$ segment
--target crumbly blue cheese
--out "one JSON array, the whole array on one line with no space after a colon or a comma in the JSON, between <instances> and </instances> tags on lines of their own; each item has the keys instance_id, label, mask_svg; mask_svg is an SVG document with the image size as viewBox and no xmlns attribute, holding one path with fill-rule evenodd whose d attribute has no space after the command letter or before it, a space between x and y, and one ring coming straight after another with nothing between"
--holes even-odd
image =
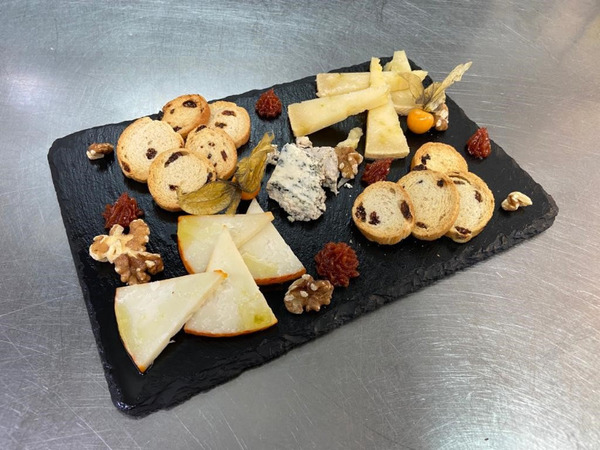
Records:
<instances>
[{"instance_id":1,"label":"crumbly blue cheese","mask_svg":"<svg viewBox=\"0 0 600 450\"><path fill-rule=\"evenodd\" d=\"M319 218L326 209L325 201L326 195L322 185L324 181L323 168L321 163L310 155L301 147L291 143L285 145L281 150L277 164L267 184L266 190L270 198L278 202L281 207L287 212L289 221L309 221Z\"/></svg>"}]
</instances>

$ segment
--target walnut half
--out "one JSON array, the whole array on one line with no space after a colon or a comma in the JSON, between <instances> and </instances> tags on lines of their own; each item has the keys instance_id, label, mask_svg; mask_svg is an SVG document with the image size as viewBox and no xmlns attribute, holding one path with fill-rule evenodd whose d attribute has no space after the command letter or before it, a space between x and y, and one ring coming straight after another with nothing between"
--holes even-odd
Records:
<instances>
[{"instance_id":1,"label":"walnut half","mask_svg":"<svg viewBox=\"0 0 600 450\"><path fill-rule=\"evenodd\" d=\"M164 265L160 255L146 252L146 245L149 240L149 227L143 220L138 219L131 222L129 226L130 232L126 235L122 226L117 224L112 226L108 235L102 235L96 236L89 249L89 253L92 258L101 262L109 262L115 265L115 270L121 277L121 281L130 285L150 282L150 276L164 270Z\"/></svg>"},{"instance_id":2,"label":"walnut half","mask_svg":"<svg viewBox=\"0 0 600 450\"><path fill-rule=\"evenodd\" d=\"M434 117L434 128L438 131L444 131L448 129L449 117L449 111L446 103L442 103L433 113Z\"/></svg>"},{"instance_id":3,"label":"walnut half","mask_svg":"<svg viewBox=\"0 0 600 450\"><path fill-rule=\"evenodd\" d=\"M288 311L295 314L300 314L304 311L320 311L321 305L329 305L330 303L334 287L328 280L314 280L311 275L306 274L292 283L288 289L284 298L284 303Z\"/></svg>"},{"instance_id":4,"label":"walnut half","mask_svg":"<svg viewBox=\"0 0 600 450\"><path fill-rule=\"evenodd\" d=\"M531 199L526 195L518 191L510 192L507 197L501 204L502 208L507 211L516 211L520 207L529 206L533 204Z\"/></svg>"},{"instance_id":5,"label":"walnut half","mask_svg":"<svg viewBox=\"0 0 600 450\"><path fill-rule=\"evenodd\" d=\"M358 167L363 160L363 156L359 153L352 147L335 147L335 151L338 159L338 169L340 170L342 177L349 180L354 179L358 171Z\"/></svg>"},{"instance_id":6,"label":"walnut half","mask_svg":"<svg viewBox=\"0 0 600 450\"><path fill-rule=\"evenodd\" d=\"M92 143L88 148L86 152L87 157L91 160L95 160L103 158L104 156L113 152L115 147L109 143Z\"/></svg>"}]
</instances>

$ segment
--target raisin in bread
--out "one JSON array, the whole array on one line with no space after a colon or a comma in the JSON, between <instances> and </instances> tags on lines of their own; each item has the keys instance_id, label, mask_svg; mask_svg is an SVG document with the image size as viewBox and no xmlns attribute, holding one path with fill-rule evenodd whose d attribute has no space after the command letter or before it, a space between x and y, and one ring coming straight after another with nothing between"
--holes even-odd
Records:
<instances>
[{"instance_id":1,"label":"raisin in bread","mask_svg":"<svg viewBox=\"0 0 600 450\"><path fill-rule=\"evenodd\" d=\"M244 108L239 106L232 102L222 101L218 101L210 104L210 117L207 125L212 128L218 128L226 132L233 140L237 149L249 141L251 127L249 114Z\"/></svg>"},{"instance_id":2,"label":"raisin in bread","mask_svg":"<svg viewBox=\"0 0 600 450\"><path fill-rule=\"evenodd\" d=\"M493 214L495 206L495 202L493 194L485 182L475 174L468 172L456 172L447 174L459 192L460 198L460 205L458 217L451 228L445 235L456 242L461 243L467 242L479 234L484 228L491 218Z\"/></svg>"},{"instance_id":3,"label":"raisin in bread","mask_svg":"<svg viewBox=\"0 0 600 450\"><path fill-rule=\"evenodd\" d=\"M146 183L148 178L149 169L152 162L160 153L173 148L183 147L184 143L183 138L172 129L167 123L156 120L153 120L148 117L143 117L130 124L122 133L119 138L117 145L117 158L120 166L125 176L139 182Z\"/></svg>"},{"instance_id":4,"label":"raisin in bread","mask_svg":"<svg viewBox=\"0 0 600 450\"><path fill-rule=\"evenodd\" d=\"M411 170L427 169L445 173L457 171L468 172L467 162L459 152L453 147L444 143L434 142L430 142L421 146L415 153L411 162Z\"/></svg>"},{"instance_id":5,"label":"raisin in bread","mask_svg":"<svg viewBox=\"0 0 600 450\"><path fill-rule=\"evenodd\" d=\"M235 144L228 134L219 129L214 129L203 126L200 126L190 133L186 141L185 148L202 155L208 159L216 170L217 177L221 179L228 179L232 177L235 171L237 162L237 150Z\"/></svg>"},{"instance_id":6,"label":"raisin in bread","mask_svg":"<svg viewBox=\"0 0 600 450\"><path fill-rule=\"evenodd\" d=\"M177 188L186 193L199 189L206 183L215 179L215 172L211 163L203 156L185 149L175 148L162 153L153 161L149 171L148 188L155 202L162 208L169 211L181 211L177 195Z\"/></svg>"},{"instance_id":7,"label":"raisin in bread","mask_svg":"<svg viewBox=\"0 0 600 450\"><path fill-rule=\"evenodd\" d=\"M404 188L410 197L414 208L415 221L412 233L414 237L423 240L433 240L445 235L455 222L459 211L459 194L451 179L443 173L430 170L420 170L410 172L399 180L398 184Z\"/></svg>"},{"instance_id":8,"label":"raisin in bread","mask_svg":"<svg viewBox=\"0 0 600 450\"><path fill-rule=\"evenodd\" d=\"M167 123L178 133L185 139L189 133L191 131L199 126L207 123L210 117L210 109L206 100L201 96L197 94L190 94L181 96L174 99L165 104L162 109L162 121Z\"/></svg>"},{"instance_id":9,"label":"raisin in bread","mask_svg":"<svg viewBox=\"0 0 600 450\"><path fill-rule=\"evenodd\" d=\"M366 238L377 243L390 245L395 244L410 235L414 225L415 217L413 211L413 206L410 198L406 192L399 184L387 181L380 181L370 185L356 198L352 210L352 218L357 227Z\"/></svg>"}]
</instances>

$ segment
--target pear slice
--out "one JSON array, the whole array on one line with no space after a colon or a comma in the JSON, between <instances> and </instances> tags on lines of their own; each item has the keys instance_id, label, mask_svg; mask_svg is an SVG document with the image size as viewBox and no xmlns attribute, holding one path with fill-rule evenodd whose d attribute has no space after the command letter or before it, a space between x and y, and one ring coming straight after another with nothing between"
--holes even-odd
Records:
<instances>
[{"instance_id":1,"label":"pear slice","mask_svg":"<svg viewBox=\"0 0 600 450\"><path fill-rule=\"evenodd\" d=\"M368 159L399 158L405 158L409 153L409 147L403 132L391 97L388 95L385 104L376 108L369 110L367 118L367 126L365 150L364 157ZM371 58L371 87L376 88L385 84L383 77L382 69L379 58Z\"/></svg>"},{"instance_id":2,"label":"pear slice","mask_svg":"<svg viewBox=\"0 0 600 450\"><path fill-rule=\"evenodd\" d=\"M121 287L116 290L114 307L119 333L126 350L140 371L144 373L168 344L171 339L204 303L219 284L226 278L226 274L222 272L207 272L147 283Z\"/></svg>"},{"instance_id":3,"label":"pear slice","mask_svg":"<svg viewBox=\"0 0 600 450\"><path fill-rule=\"evenodd\" d=\"M306 271L303 265L272 223L269 223L253 237L239 248L240 253L255 281L259 285L277 284L296 279L303 275ZM262 214L263 210L254 198L247 210L247 214Z\"/></svg>"},{"instance_id":4,"label":"pear slice","mask_svg":"<svg viewBox=\"0 0 600 450\"><path fill-rule=\"evenodd\" d=\"M250 333L264 329L276 324L277 320L263 295L254 281L227 228L224 228L217 240L208 265L208 270L221 270L228 274L227 278L205 303L184 326L185 332L196 335L217 337L234 336Z\"/></svg>"},{"instance_id":5,"label":"pear slice","mask_svg":"<svg viewBox=\"0 0 600 450\"><path fill-rule=\"evenodd\" d=\"M274 219L271 212L261 214L247 215L243 214L233 215L185 215L179 217L177 234L179 253L186 270L191 273L199 273L205 271L210 257L215 247L215 243L225 225L229 230L236 246L240 246L249 240Z\"/></svg>"}]
</instances>

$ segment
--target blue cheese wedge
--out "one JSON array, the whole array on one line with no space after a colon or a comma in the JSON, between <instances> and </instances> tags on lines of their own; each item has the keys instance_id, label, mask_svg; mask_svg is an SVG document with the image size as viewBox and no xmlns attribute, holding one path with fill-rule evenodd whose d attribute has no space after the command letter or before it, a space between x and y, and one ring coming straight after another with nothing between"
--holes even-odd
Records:
<instances>
[{"instance_id":1,"label":"blue cheese wedge","mask_svg":"<svg viewBox=\"0 0 600 450\"><path fill-rule=\"evenodd\" d=\"M302 148L290 142L282 148L277 164L267 184L266 190L270 198L278 202L288 215L288 221L307 221L314 220L320 217L326 209L325 201L326 195L322 185L325 179L322 164L310 155Z\"/></svg>"}]
</instances>

